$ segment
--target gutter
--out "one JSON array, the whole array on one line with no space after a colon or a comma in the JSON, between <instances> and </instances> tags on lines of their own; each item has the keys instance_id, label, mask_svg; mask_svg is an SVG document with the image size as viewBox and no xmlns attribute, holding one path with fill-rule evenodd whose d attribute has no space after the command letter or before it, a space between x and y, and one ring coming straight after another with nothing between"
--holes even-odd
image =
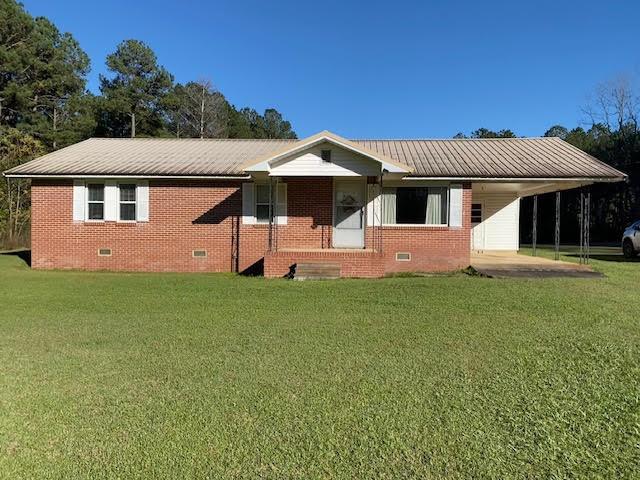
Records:
<instances>
[{"instance_id":1,"label":"gutter","mask_svg":"<svg viewBox=\"0 0 640 480\"><path fill-rule=\"evenodd\" d=\"M21 174L3 173L3 176L10 178L43 178L66 179L83 179L87 178L104 179L109 179L113 178L118 179L126 178L139 179L179 179L186 180L190 179L197 180L248 180L253 177L247 175L243 176L235 176L213 175L209 176L167 175L133 175L129 174L111 175L102 175L52 174Z\"/></svg>"},{"instance_id":2,"label":"gutter","mask_svg":"<svg viewBox=\"0 0 640 480\"><path fill-rule=\"evenodd\" d=\"M628 177L624 176L622 177L505 177L419 177L405 177L401 180L427 180L434 181L438 180L457 181L469 181L481 183L511 183L515 182L524 183L551 182L605 182L612 183L626 181Z\"/></svg>"}]
</instances>

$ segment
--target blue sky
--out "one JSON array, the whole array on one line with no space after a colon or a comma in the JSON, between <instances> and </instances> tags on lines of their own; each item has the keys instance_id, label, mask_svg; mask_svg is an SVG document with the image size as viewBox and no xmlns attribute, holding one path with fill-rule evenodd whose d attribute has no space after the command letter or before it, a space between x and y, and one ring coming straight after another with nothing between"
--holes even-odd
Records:
<instances>
[{"instance_id":1,"label":"blue sky","mask_svg":"<svg viewBox=\"0 0 640 480\"><path fill-rule=\"evenodd\" d=\"M493 129L510 128L519 135L538 136L554 123L575 126L585 120L580 108L596 84L623 73L640 77L640 2L632 0L532 1L346 1L291 1L111 0L95 6L88 0L22 0L29 13L49 17L61 30L72 32L92 59L89 89L98 91L98 75L105 72L104 59L122 39L142 39L154 49L160 61L180 82L207 77L237 106L251 106L260 111L273 106L291 121L300 137L325 129L350 138L427 138L450 137L459 131L468 132L482 126Z\"/></svg>"}]
</instances>

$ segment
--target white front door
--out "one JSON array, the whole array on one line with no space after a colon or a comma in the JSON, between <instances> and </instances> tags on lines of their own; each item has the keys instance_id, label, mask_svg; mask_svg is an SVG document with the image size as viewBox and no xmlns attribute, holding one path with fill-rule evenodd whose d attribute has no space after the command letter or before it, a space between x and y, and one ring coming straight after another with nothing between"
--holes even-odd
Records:
<instances>
[{"instance_id":1,"label":"white front door","mask_svg":"<svg viewBox=\"0 0 640 480\"><path fill-rule=\"evenodd\" d=\"M483 203L479 202L473 202L471 209L471 226L472 250L477 251L485 250L485 225L483 222L484 218Z\"/></svg>"},{"instance_id":2,"label":"white front door","mask_svg":"<svg viewBox=\"0 0 640 480\"><path fill-rule=\"evenodd\" d=\"M351 179L340 179L336 178L334 184L333 243L333 247L338 248L364 248L365 224L365 178Z\"/></svg>"}]
</instances>

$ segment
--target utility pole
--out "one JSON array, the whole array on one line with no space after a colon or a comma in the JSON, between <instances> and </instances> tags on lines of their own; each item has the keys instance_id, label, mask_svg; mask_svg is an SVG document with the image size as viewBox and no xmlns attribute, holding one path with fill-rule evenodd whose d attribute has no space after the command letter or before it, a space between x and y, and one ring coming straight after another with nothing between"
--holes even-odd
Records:
<instances>
[{"instance_id":1,"label":"utility pole","mask_svg":"<svg viewBox=\"0 0 640 480\"><path fill-rule=\"evenodd\" d=\"M131 119L131 138L135 138L136 134L135 127L136 129L135 117L135 113L130 113Z\"/></svg>"}]
</instances>

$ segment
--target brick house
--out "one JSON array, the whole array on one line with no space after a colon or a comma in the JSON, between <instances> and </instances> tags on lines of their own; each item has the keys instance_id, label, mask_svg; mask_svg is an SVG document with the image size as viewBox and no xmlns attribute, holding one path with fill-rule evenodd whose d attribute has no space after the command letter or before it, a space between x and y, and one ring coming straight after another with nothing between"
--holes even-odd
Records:
<instances>
[{"instance_id":1,"label":"brick house","mask_svg":"<svg viewBox=\"0 0 640 480\"><path fill-rule=\"evenodd\" d=\"M268 277L295 275L297 266L330 265L345 277L377 277L401 271L447 271L468 267L471 250L519 250L519 200L524 196L625 179L624 174L557 138L456 140L348 140L326 131L301 140L90 139L49 154L5 172L7 178L32 178L32 267L39 269L211 272L262 272Z\"/></svg>"}]
</instances>

